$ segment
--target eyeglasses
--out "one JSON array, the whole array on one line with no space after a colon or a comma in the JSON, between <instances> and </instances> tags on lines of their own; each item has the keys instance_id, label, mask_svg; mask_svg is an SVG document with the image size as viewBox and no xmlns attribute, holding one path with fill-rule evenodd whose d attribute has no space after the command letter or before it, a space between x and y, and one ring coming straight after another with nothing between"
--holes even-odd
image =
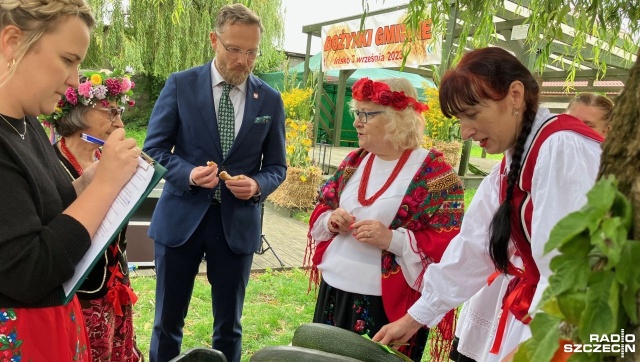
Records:
<instances>
[{"instance_id":1,"label":"eyeglasses","mask_svg":"<svg viewBox=\"0 0 640 362\"><path fill-rule=\"evenodd\" d=\"M260 50L246 50L246 51L237 47L229 47L224 44L219 35L220 34L216 34L218 40L225 50L230 53L233 57L239 57L244 54L246 54L247 59L252 61L256 59L257 57L261 55L261 54Z\"/></svg>"},{"instance_id":2,"label":"eyeglasses","mask_svg":"<svg viewBox=\"0 0 640 362\"><path fill-rule=\"evenodd\" d=\"M116 121L119 116L121 117L125 109L124 107L110 107L108 108L99 108L99 110L107 112L109 112L110 118L110 122L112 123Z\"/></svg>"},{"instance_id":3,"label":"eyeglasses","mask_svg":"<svg viewBox=\"0 0 640 362\"><path fill-rule=\"evenodd\" d=\"M373 111L369 112L359 111L355 110L357 111L354 111L354 117L360 122L364 124L368 124L368 117L378 115L384 113L383 111Z\"/></svg>"}]
</instances>

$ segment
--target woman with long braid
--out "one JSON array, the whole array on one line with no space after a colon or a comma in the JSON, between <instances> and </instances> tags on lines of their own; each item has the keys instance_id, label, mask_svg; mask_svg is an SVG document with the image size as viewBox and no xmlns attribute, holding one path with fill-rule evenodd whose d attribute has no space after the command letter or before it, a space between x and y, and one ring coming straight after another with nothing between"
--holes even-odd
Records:
<instances>
[{"instance_id":1,"label":"woman with long braid","mask_svg":"<svg viewBox=\"0 0 640 362\"><path fill-rule=\"evenodd\" d=\"M475 140L490 154L505 153L504 158L481 183L465 215L459 235L452 240L440 262L426 270L421 297L400 320L383 327L373 339L382 343L403 342L419 328L437 324L445 312L472 298L481 299L483 303L474 303L473 299L467 305L465 323L470 323L474 334L462 334L458 350L469 360L500 361L531 335L528 324L547 285L550 273L549 262L556 252L544 255L543 250L552 228L561 218L578 209L586 202L585 194L594 185L600 157L602 137L576 118L565 115L552 116L547 110L538 107L539 87L529 70L507 51L492 47L472 51L465 55L457 66L444 75L440 89L441 109L446 116L460 118L462 138ZM469 337L471 343L465 343L465 336Z\"/></svg>"}]
</instances>

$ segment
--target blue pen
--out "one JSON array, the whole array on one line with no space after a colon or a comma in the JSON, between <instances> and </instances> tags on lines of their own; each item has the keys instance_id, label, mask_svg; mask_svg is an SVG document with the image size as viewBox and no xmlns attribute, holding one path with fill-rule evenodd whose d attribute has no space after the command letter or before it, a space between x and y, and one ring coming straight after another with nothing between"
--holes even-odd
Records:
<instances>
[{"instance_id":1,"label":"blue pen","mask_svg":"<svg viewBox=\"0 0 640 362\"><path fill-rule=\"evenodd\" d=\"M92 136L84 133L81 133L81 139L87 142L95 144L102 146L105 144L105 141L101 139ZM153 164L155 161L149 156L146 153L141 151L140 157L141 157L145 160L150 164Z\"/></svg>"},{"instance_id":2,"label":"blue pen","mask_svg":"<svg viewBox=\"0 0 640 362\"><path fill-rule=\"evenodd\" d=\"M102 146L105 144L105 141L95 137L89 135L84 133L81 134L81 139L82 139L87 142L95 144Z\"/></svg>"}]
</instances>

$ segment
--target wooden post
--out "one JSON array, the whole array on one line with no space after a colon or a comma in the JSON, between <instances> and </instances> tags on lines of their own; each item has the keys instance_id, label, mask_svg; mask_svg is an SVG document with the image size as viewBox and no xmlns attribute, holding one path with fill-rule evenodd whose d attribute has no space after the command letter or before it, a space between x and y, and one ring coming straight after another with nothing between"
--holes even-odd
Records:
<instances>
[{"instance_id":1,"label":"wooden post","mask_svg":"<svg viewBox=\"0 0 640 362\"><path fill-rule=\"evenodd\" d=\"M321 66L318 70L318 77L316 86L315 103L314 120L313 139L312 145L315 146L317 142L318 134L318 129L320 121L321 115L321 107L322 97L324 90L323 85L324 87L324 76L323 71Z\"/></svg>"},{"instance_id":2,"label":"wooden post","mask_svg":"<svg viewBox=\"0 0 640 362\"><path fill-rule=\"evenodd\" d=\"M306 86L310 71L309 67L311 46L312 37L312 33L308 33L307 36L307 43L304 63L305 63L304 67L303 78L303 85Z\"/></svg>"},{"instance_id":3,"label":"wooden post","mask_svg":"<svg viewBox=\"0 0 640 362\"><path fill-rule=\"evenodd\" d=\"M339 70L339 79L337 92L336 97L335 121L334 124L333 145L339 147L340 145L341 130L342 126L343 114L345 104L346 86L346 82L349 77L356 71L354 70Z\"/></svg>"}]
</instances>

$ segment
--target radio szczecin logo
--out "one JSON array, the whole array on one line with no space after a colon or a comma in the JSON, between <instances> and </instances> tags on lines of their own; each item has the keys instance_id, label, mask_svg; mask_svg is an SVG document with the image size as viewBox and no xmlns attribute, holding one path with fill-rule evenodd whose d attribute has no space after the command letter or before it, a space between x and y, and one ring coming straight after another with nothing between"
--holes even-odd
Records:
<instances>
[{"instance_id":1,"label":"radio szczecin logo","mask_svg":"<svg viewBox=\"0 0 640 362\"><path fill-rule=\"evenodd\" d=\"M635 353L636 339L634 334L625 334L624 328L619 334L606 334L602 335L598 334L589 334L589 343L575 344L566 344L563 346L564 352L575 353L620 353L621 357L624 357L625 353Z\"/></svg>"}]
</instances>

